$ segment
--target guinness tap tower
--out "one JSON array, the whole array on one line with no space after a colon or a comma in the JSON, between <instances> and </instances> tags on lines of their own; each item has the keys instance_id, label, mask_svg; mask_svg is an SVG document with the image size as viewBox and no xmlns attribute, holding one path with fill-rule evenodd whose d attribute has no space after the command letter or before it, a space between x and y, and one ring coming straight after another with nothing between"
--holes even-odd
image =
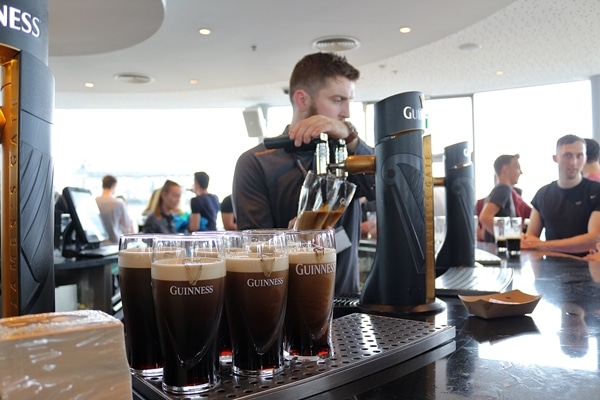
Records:
<instances>
[{"instance_id":1,"label":"guinness tap tower","mask_svg":"<svg viewBox=\"0 0 600 400\"><path fill-rule=\"evenodd\" d=\"M0 0L0 61L1 71L0 124L2 159L1 166L0 232L1 250L0 268L2 317L54 311L53 236L53 217L51 139L50 135L54 102L54 79L47 65L48 57L48 9L46 0Z\"/></svg>"},{"instance_id":2,"label":"guinness tap tower","mask_svg":"<svg viewBox=\"0 0 600 400\"><path fill-rule=\"evenodd\" d=\"M375 104L375 121L376 197L378 237L374 262L361 293L359 308L367 312L396 315L437 313L446 306L435 298L433 251L433 213L430 137L424 138L425 122L423 110L424 94L419 92L407 92L386 98Z\"/></svg>"}]
</instances>

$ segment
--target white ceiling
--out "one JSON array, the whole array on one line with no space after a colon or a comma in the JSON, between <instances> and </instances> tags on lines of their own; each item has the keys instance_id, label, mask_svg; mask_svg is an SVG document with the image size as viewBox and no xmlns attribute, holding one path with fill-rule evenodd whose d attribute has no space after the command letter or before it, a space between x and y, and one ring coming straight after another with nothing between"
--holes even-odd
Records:
<instances>
[{"instance_id":1,"label":"white ceiling","mask_svg":"<svg viewBox=\"0 0 600 400\"><path fill-rule=\"evenodd\" d=\"M354 37L361 42L360 48L344 53L352 64L361 70L356 101L376 101L400 92L418 90L430 96L443 96L586 79L600 73L600 0L594 0L421 0L100 0L49 0L50 23L49 66L56 79L56 107L61 108L122 108L243 107L259 104L288 105L289 101L284 92L292 67L303 55L315 52L311 42L320 37L341 35ZM146 84L123 83L113 78L118 73L136 73L150 76L154 81ZM478 43L482 48L477 51L462 51L457 47L466 43ZM410 26L413 30L407 36L397 32L400 26ZM205 26L214 32L209 36L201 36L196 32ZM94 89L84 88L84 82L94 82ZM496 76L496 70L504 70L504 76ZM190 79L198 79L198 85L189 84Z\"/></svg>"}]
</instances>

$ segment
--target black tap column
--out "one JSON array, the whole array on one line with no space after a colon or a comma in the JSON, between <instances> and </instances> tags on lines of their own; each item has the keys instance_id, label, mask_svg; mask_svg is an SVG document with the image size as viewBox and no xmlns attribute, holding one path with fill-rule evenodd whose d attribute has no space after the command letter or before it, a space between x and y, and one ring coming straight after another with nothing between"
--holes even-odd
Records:
<instances>
[{"instance_id":1,"label":"black tap column","mask_svg":"<svg viewBox=\"0 0 600 400\"><path fill-rule=\"evenodd\" d=\"M407 92L390 97L375 104L375 134L376 138L375 153L376 170L377 242L374 264L366 281L360 297L359 308L365 311L386 314L405 314L436 311L441 306L436 301L428 302L427 294L426 241L423 140L425 124L423 112L423 94L419 92Z\"/></svg>"},{"instance_id":2,"label":"black tap column","mask_svg":"<svg viewBox=\"0 0 600 400\"><path fill-rule=\"evenodd\" d=\"M474 167L470 157L469 142L460 142L447 147L444 152L445 160L446 220L446 236L436 260L436 274L441 275L450 267L474 267L475 229L474 217L475 212L474 177Z\"/></svg>"},{"instance_id":3,"label":"black tap column","mask_svg":"<svg viewBox=\"0 0 600 400\"><path fill-rule=\"evenodd\" d=\"M48 54L48 9L46 0L0 0L0 55L1 77L0 131L2 140L1 219L1 258L0 265L2 292L2 317L54 311L53 236L53 216L51 140L50 134L54 104L54 79L47 66Z\"/></svg>"}]
</instances>

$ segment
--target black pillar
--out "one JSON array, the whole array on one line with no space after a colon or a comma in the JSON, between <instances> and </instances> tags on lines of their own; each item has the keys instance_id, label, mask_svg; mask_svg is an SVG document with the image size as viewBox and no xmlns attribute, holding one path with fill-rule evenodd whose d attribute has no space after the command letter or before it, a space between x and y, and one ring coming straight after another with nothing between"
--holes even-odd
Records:
<instances>
[{"instance_id":1,"label":"black pillar","mask_svg":"<svg viewBox=\"0 0 600 400\"><path fill-rule=\"evenodd\" d=\"M47 66L48 52L48 9L46 0L17 1L13 0L0 0L0 42L1 87L0 124L2 152L1 204L1 253L0 266L2 317L54 311L53 234L53 171L51 153L51 127L54 104L54 79Z\"/></svg>"}]
</instances>

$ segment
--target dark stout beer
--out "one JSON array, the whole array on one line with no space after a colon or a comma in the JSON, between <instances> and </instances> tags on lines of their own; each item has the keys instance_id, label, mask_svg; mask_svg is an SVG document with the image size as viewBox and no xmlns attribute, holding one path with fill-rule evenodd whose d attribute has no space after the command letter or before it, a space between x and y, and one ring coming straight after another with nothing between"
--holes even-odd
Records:
<instances>
[{"instance_id":1,"label":"dark stout beer","mask_svg":"<svg viewBox=\"0 0 600 400\"><path fill-rule=\"evenodd\" d=\"M218 343L219 322L224 305L225 269L225 260L213 258L204 258L191 262L181 259L155 260L152 266L152 286L164 363L163 370L163 390L177 394L192 394L208 390L218 385L219 354Z\"/></svg>"},{"instance_id":2,"label":"dark stout beer","mask_svg":"<svg viewBox=\"0 0 600 400\"><path fill-rule=\"evenodd\" d=\"M498 237L496 241L497 251L498 253L502 253L506 252L507 246L507 241L505 237Z\"/></svg>"},{"instance_id":3,"label":"dark stout beer","mask_svg":"<svg viewBox=\"0 0 600 400\"><path fill-rule=\"evenodd\" d=\"M511 237L506 239L507 254L512 257L517 256L520 254L520 244L521 240L519 236L519 238L513 238Z\"/></svg>"},{"instance_id":4,"label":"dark stout beer","mask_svg":"<svg viewBox=\"0 0 600 400\"><path fill-rule=\"evenodd\" d=\"M329 212L325 206L323 209L316 211L308 210L301 212L296 221L294 228L298 230L317 229L321 228L328 217Z\"/></svg>"},{"instance_id":5,"label":"dark stout beer","mask_svg":"<svg viewBox=\"0 0 600 400\"><path fill-rule=\"evenodd\" d=\"M138 249L120 250L118 257L118 274L124 318L126 346L130 367L134 373L146 376L162 375L162 361L151 286L151 248Z\"/></svg>"},{"instance_id":6,"label":"dark stout beer","mask_svg":"<svg viewBox=\"0 0 600 400\"><path fill-rule=\"evenodd\" d=\"M346 207L345 205L341 205L335 210L328 213L327 217L324 222L320 228L323 228L331 227L335 226L335 225L342 215Z\"/></svg>"},{"instance_id":7,"label":"dark stout beer","mask_svg":"<svg viewBox=\"0 0 600 400\"><path fill-rule=\"evenodd\" d=\"M296 356L301 359L314 360L331 355L331 326L333 311L333 303L335 280L336 256L335 249L331 248L304 248L300 250L290 249L289 258L289 283L285 325L285 346L290 356Z\"/></svg>"},{"instance_id":8,"label":"dark stout beer","mask_svg":"<svg viewBox=\"0 0 600 400\"><path fill-rule=\"evenodd\" d=\"M284 366L283 347L283 329L288 283L288 256L230 256L226 257L227 271L227 281L226 304L230 334L232 343L232 370L234 374L253 376L271 376L282 371Z\"/></svg>"}]
</instances>

